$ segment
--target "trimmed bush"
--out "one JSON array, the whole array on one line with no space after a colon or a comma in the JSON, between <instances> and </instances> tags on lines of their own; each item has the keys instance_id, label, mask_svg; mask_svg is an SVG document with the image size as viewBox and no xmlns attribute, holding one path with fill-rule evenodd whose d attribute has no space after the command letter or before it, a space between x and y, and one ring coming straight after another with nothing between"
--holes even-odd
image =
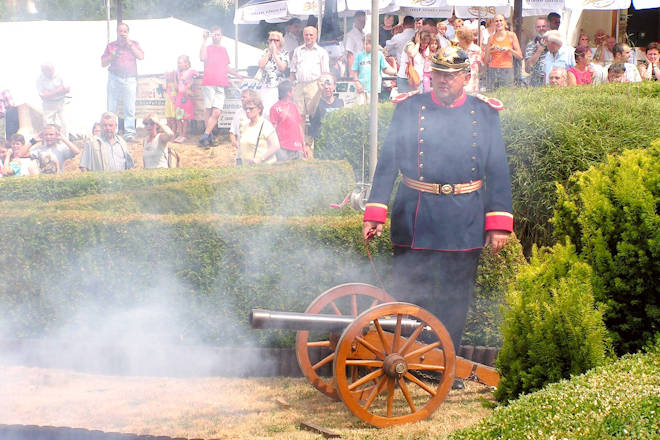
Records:
<instances>
[{"instance_id":1,"label":"trimmed bush","mask_svg":"<svg viewBox=\"0 0 660 440\"><path fill-rule=\"evenodd\" d=\"M361 105L346 108L329 113L323 120L319 137L315 145L315 154L318 158L328 160L347 160L353 167L357 180L361 180L362 174L368 181L369 165L369 105ZM378 104L378 145L379 151L385 138L394 109L394 104L390 103ZM364 173L362 167L363 159L364 152Z\"/></svg>"},{"instance_id":2,"label":"trimmed bush","mask_svg":"<svg viewBox=\"0 0 660 440\"><path fill-rule=\"evenodd\" d=\"M592 291L592 271L588 265L579 261L573 246L568 243L564 245L558 244L552 248L538 251L534 247L529 266L521 269L507 295L507 307L502 328L503 344L497 360L497 367L501 375L500 383L495 393L496 400L505 401L515 399L521 394L537 391L546 385L586 371L603 363L605 359L605 328L600 311L595 309Z\"/></svg>"},{"instance_id":3,"label":"trimmed bush","mask_svg":"<svg viewBox=\"0 0 660 440\"><path fill-rule=\"evenodd\" d=\"M586 170L592 165L602 162L607 154L647 145L660 136L660 127L650 115L660 115L660 84L652 82L630 84L608 84L595 87L567 88L522 88L499 89L494 95L505 102L505 110L501 112L502 129L511 172L516 233L528 254L533 244L546 245L552 244L552 230L549 222L556 202L555 181L565 184L573 172ZM349 160L357 176L361 176L362 152L364 147L368 159L368 106L359 106L333 112L324 119L317 155L323 158ZM379 146L381 146L394 110L391 104L379 105ZM368 172L368 160L364 168Z\"/></svg>"},{"instance_id":4,"label":"trimmed bush","mask_svg":"<svg viewBox=\"0 0 660 440\"><path fill-rule=\"evenodd\" d=\"M221 213L237 215L340 215L348 211L329 208L330 204L342 200L354 186L352 171L346 162L296 161L267 167L221 168L198 170L153 170L111 173L90 173L66 176L45 176L35 179L0 179L0 193L4 202L0 202L0 209L4 212L11 210L37 207L36 201L49 202L38 205L41 210L92 210L126 214L134 213L175 214L202 213Z\"/></svg>"},{"instance_id":5,"label":"trimmed bush","mask_svg":"<svg viewBox=\"0 0 660 440\"><path fill-rule=\"evenodd\" d=\"M574 176L566 187L558 185L559 200L554 218L557 236L569 236L577 245L580 257L593 268L596 281L594 291L597 300L605 304L605 323L612 334L615 348L619 354L636 351L660 332L660 264L660 165L660 139L647 150L631 150L609 158L606 163Z\"/></svg>"},{"instance_id":6,"label":"trimmed bush","mask_svg":"<svg viewBox=\"0 0 660 440\"><path fill-rule=\"evenodd\" d=\"M657 439L660 435L660 351L660 344L656 344L647 354L627 355L615 362L594 369L582 375L550 385L541 391L524 396L507 406L497 408L492 415L481 421L477 426L450 434L449 438L453 440L538 440L561 439L602 440L627 439Z\"/></svg>"}]
</instances>

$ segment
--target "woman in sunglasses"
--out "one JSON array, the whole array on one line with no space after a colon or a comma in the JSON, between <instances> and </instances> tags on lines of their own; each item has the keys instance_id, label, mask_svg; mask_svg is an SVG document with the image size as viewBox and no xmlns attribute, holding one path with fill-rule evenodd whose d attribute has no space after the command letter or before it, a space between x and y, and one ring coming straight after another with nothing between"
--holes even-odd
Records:
<instances>
[{"instance_id":1,"label":"woman in sunglasses","mask_svg":"<svg viewBox=\"0 0 660 440\"><path fill-rule=\"evenodd\" d=\"M272 124L267 120L262 117L264 106L259 96L255 96L246 98L243 104L243 108L247 116L247 120L242 123L240 127L240 145L242 164L272 163L276 161L275 153L279 150L280 146L276 131Z\"/></svg>"},{"instance_id":2,"label":"woman in sunglasses","mask_svg":"<svg viewBox=\"0 0 660 440\"><path fill-rule=\"evenodd\" d=\"M281 32L275 31L270 31L268 37L268 45L258 62L259 70L256 79L260 79L262 86L260 94L264 106L265 115L270 115L270 108L278 99L278 86L286 77L285 73L288 67L289 60L289 56L287 52L283 47L284 38Z\"/></svg>"}]
</instances>

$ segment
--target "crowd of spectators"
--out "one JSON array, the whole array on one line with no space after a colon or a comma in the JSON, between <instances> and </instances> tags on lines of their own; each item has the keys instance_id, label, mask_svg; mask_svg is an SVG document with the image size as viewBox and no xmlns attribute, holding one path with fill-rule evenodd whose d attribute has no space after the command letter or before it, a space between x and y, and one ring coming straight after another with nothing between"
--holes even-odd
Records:
<instances>
[{"instance_id":1,"label":"crowd of spectators","mask_svg":"<svg viewBox=\"0 0 660 440\"><path fill-rule=\"evenodd\" d=\"M660 43L650 43L644 51L636 50L599 30L592 38L582 31L574 47L568 44L559 32L561 18L556 12L536 19L533 37L523 47L504 16L499 14L485 21L464 20L455 16L441 21L432 18L416 19L407 15L398 24L394 15L385 15L378 36L379 49L377 73L378 83L371 85L371 49L374 38L365 32L366 15L359 11L341 42L319 45L317 28L295 18L286 23L284 32L269 30L265 50L256 62L258 70L252 81L260 82L258 90L242 89L241 106L234 114L229 133L231 144L236 150L236 163L245 165L307 158L313 155L314 139L318 137L322 120L326 114L344 106L344 102L336 93L338 79L352 83L359 98L354 102L367 103L372 92L386 98L385 84L391 97L431 91L430 59L439 50L449 45L456 45L468 55L470 62L470 79L465 88L466 93L477 93L513 85L532 87L550 86L559 87L621 82L660 81ZM117 39L107 45L101 57L101 66L108 68L107 109L80 148L68 135L64 108L70 89L50 62L43 63L36 89L41 97L45 129L29 142L20 134L13 134L0 148L0 176L30 176L42 173L62 173L65 161L81 154L80 171L123 170L133 168L136 162L130 155L127 143L136 142L135 108L138 63L145 55L139 43L129 38L130 27L122 22L117 29ZM165 104L162 120L154 113L143 119L146 135L142 138L144 168L162 168L171 166L169 144L186 142L194 115L193 81L201 75L193 69L188 55L179 55L176 70L165 74ZM205 111L204 130L198 144L205 149L215 145L214 133L223 110L230 77L244 78L230 63L229 55L222 43L222 28L217 26L203 32L199 57L205 67L200 79ZM12 106L10 97L3 91L0 111ZM123 112L123 132L119 134L117 112L120 104ZM525 73L521 80L513 77L517 62Z\"/></svg>"}]
</instances>

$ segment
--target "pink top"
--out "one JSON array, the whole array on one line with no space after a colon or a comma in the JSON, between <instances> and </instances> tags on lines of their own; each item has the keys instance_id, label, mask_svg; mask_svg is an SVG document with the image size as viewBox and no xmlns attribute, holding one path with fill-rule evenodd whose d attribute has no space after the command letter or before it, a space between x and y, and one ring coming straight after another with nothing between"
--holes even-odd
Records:
<instances>
[{"instance_id":1,"label":"pink top","mask_svg":"<svg viewBox=\"0 0 660 440\"><path fill-rule=\"evenodd\" d=\"M591 72L588 70L583 71L585 72L581 72L574 67L570 67L567 72L571 72L575 76L577 85L583 85L590 84L592 83L592 79Z\"/></svg>"},{"instance_id":2,"label":"pink top","mask_svg":"<svg viewBox=\"0 0 660 440\"><path fill-rule=\"evenodd\" d=\"M220 86L227 87L230 85L228 75L229 57L226 49L222 46L209 45L206 49L207 55L204 65L204 69L202 81L201 85Z\"/></svg>"},{"instance_id":3,"label":"pink top","mask_svg":"<svg viewBox=\"0 0 660 440\"><path fill-rule=\"evenodd\" d=\"M102 57L105 57L114 52L117 56L113 58L109 66L109 71L114 74L123 77L130 77L137 76L137 65L136 61L137 59L134 54L128 46L129 45L123 45L117 40L108 44ZM133 40L129 40L130 43L141 49L139 43Z\"/></svg>"}]
</instances>

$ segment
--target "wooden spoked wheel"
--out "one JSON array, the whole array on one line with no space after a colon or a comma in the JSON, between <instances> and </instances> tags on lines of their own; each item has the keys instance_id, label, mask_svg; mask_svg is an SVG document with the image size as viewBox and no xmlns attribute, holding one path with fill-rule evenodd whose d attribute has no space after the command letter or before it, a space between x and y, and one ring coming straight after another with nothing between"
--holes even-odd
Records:
<instances>
[{"instance_id":1,"label":"wooden spoked wheel","mask_svg":"<svg viewBox=\"0 0 660 440\"><path fill-rule=\"evenodd\" d=\"M320 371L323 366L330 365L334 359L336 344L341 334L330 334L323 332L298 331L296 342L296 352L299 365L302 372L317 389L331 398L339 400L339 396L336 391L333 378L330 374L321 376ZM318 314L325 313L356 317L362 312L379 304L395 301L390 295L383 290L371 285L359 283L349 283L336 286L324 292L311 303L305 312L309 314ZM317 356L310 352L321 353L320 359L316 360ZM315 359L313 364L311 359Z\"/></svg>"},{"instance_id":2,"label":"wooden spoked wheel","mask_svg":"<svg viewBox=\"0 0 660 440\"><path fill-rule=\"evenodd\" d=\"M375 426L381 427L418 421L429 417L442 402L452 386L455 373L456 358L451 337L441 322L429 312L413 304L396 302L379 305L362 313L342 334L338 344L334 361L334 370L337 392L348 408L359 418ZM353 372L357 366L358 372L357 378ZM435 377L434 381L427 380L430 375Z\"/></svg>"}]
</instances>

